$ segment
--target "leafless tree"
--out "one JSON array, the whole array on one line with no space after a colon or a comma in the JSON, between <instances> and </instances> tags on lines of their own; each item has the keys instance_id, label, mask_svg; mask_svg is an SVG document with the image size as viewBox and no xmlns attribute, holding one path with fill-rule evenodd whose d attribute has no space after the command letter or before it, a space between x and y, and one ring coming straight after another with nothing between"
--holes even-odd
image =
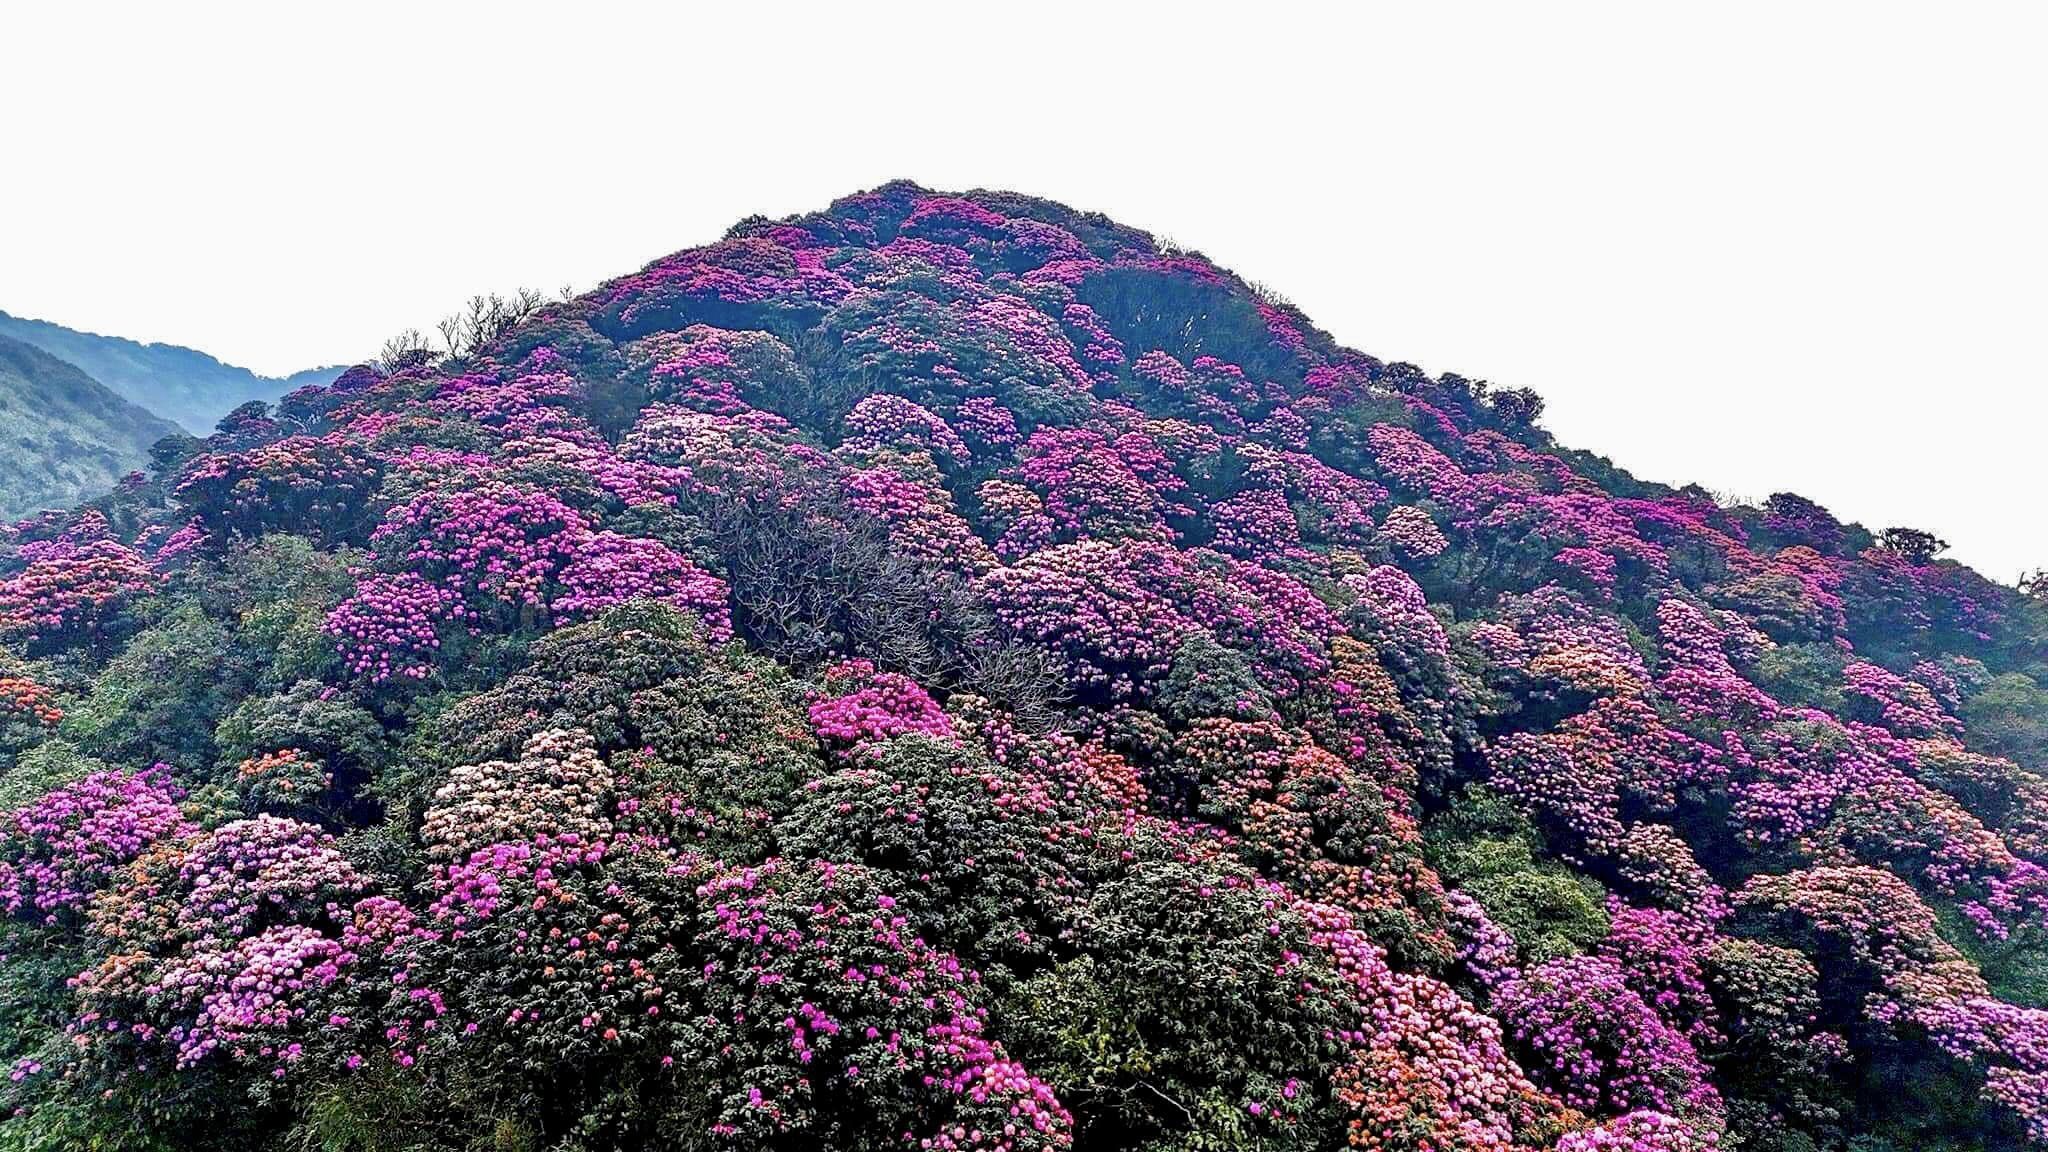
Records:
<instances>
[{"instance_id":1,"label":"leafless tree","mask_svg":"<svg viewBox=\"0 0 2048 1152\"><path fill-rule=\"evenodd\" d=\"M434 361L438 356L432 349L426 336L416 328L408 328L385 341L377 357L377 366L387 374Z\"/></svg>"},{"instance_id":2,"label":"leafless tree","mask_svg":"<svg viewBox=\"0 0 2048 1152\"><path fill-rule=\"evenodd\" d=\"M460 354L457 350L466 344L464 315L460 312L444 317L436 326L448 355L455 356Z\"/></svg>"},{"instance_id":3,"label":"leafless tree","mask_svg":"<svg viewBox=\"0 0 2048 1152\"><path fill-rule=\"evenodd\" d=\"M472 356L488 346L509 330L533 316L547 303L545 295L537 290L521 288L508 297L497 293L473 295L462 309L444 318L437 326L448 358L460 360Z\"/></svg>"},{"instance_id":4,"label":"leafless tree","mask_svg":"<svg viewBox=\"0 0 2048 1152\"><path fill-rule=\"evenodd\" d=\"M2030 598L2048 605L2048 568L2040 568L2022 574L2017 585L2020 592Z\"/></svg>"},{"instance_id":5,"label":"leafless tree","mask_svg":"<svg viewBox=\"0 0 2048 1152\"><path fill-rule=\"evenodd\" d=\"M1285 308L1291 306L1291 302L1286 296L1270 286L1260 281L1247 281L1248 286L1254 297L1264 304L1274 308Z\"/></svg>"}]
</instances>

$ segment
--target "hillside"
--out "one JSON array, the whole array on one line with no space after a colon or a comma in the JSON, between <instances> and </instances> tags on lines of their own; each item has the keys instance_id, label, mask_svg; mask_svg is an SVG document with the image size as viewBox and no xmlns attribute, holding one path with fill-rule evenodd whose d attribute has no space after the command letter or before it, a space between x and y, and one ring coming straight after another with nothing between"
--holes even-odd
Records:
<instances>
[{"instance_id":1,"label":"hillside","mask_svg":"<svg viewBox=\"0 0 2048 1152\"><path fill-rule=\"evenodd\" d=\"M0 336L0 517L12 518L47 508L68 508L107 491L121 477L146 465L149 446L178 429L117 395L71 365L28 345Z\"/></svg>"},{"instance_id":2,"label":"hillside","mask_svg":"<svg viewBox=\"0 0 2048 1152\"><path fill-rule=\"evenodd\" d=\"M16 524L0 557L0 812L1 1148L1290 1150L1646 1152L2005 1149L2048 1143L2048 597L1987 582L1913 530L1868 531L1790 493L1749 508L1640 482L1540 429L1540 399L1342 349L1298 312L1200 257L1102 217L1009 193L937 194L900 182L788 221L757 220L492 333L462 360L363 366L253 413L87 508Z\"/></svg>"},{"instance_id":3,"label":"hillside","mask_svg":"<svg viewBox=\"0 0 2048 1152\"><path fill-rule=\"evenodd\" d=\"M212 431L217 421L242 404L253 400L272 401L303 386L326 384L339 375L339 367L309 369L281 378L265 377L219 361L203 352L176 345L138 342L76 330L45 321L13 316L0 310L0 336L35 346L76 366L124 398L201 436Z\"/></svg>"}]
</instances>

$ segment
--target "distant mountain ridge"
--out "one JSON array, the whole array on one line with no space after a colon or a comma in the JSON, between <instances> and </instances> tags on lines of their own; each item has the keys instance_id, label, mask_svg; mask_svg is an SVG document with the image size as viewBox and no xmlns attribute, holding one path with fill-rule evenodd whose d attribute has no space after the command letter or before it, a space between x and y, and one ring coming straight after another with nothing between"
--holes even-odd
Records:
<instances>
[{"instance_id":1,"label":"distant mountain ridge","mask_svg":"<svg viewBox=\"0 0 2048 1152\"><path fill-rule=\"evenodd\" d=\"M249 400L272 401L303 386L327 384L342 372L341 365L307 369L285 377L266 377L185 346L137 341L78 330L48 321L19 317L0 310L0 335L34 346L69 363L125 399L196 434L207 435L221 417Z\"/></svg>"},{"instance_id":2,"label":"distant mountain ridge","mask_svg":"<svg viewBox=\"0 0 2048 1152\"><path fill-rule=\"evenodd\" d=\"M32 345L0 335L0 516L10 519L47 508L71 506L105 492L122 475L143 466L152 443L179 432L176 426L121 396L67 362Z\"/></svg>"}]
</instances>

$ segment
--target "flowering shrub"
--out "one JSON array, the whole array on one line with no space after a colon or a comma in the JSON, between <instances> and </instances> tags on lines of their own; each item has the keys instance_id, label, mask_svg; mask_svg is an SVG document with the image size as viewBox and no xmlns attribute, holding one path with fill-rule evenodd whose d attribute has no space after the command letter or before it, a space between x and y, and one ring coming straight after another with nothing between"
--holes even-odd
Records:
<instances>
[{"instance_id":1,"label":"flowering shrub","mask_svg":"<svg viewBox=\"0 0 2048 1152\"><path fill-rule=\"evenodd\" d=\"M965 463L968 453L967 445L946 422L928 410L903 398L889 395L874 395L862 399L846 416L847 427L856 435L846 442L857 450L871 451L883 447L897 447L926 452L938 463L953 467Z\"/></svg>"},{"instance_id":2,"label":"flowering shrub","mask_svg":"<svg viewBox=\"0 0 2048 1152\"><path fill-rule=\"evenodd\" d=\"M556 620L590 616L627 600L646 599L694 610L714 640L729 639L731 626L726 584L656 540L590 530L581 514L556 501L501 485L454 495L425 494L392 512L371 539L408 570L360 577L355 594L329 613L325 626L353 674L372 681L428 677L451 624L471 632L548 625Z\"/></svg>"},{"instance_id":3,"label":"flowering shrub","mask_svg":"<svg viewBox=\"0 0 2048 1152\"><path fill-rule=\"evenodd\" d=\"M233 821L191 839L176 853L152 853L136 863L127 886L103 892L89 910L96 934L135 946L165 948L192 940L211 946L229 944L273 925L319 923L331 903L358 895L368 882L336 848L334 838L313 825L269 815Z\"/></svg>"},{"instance_id":4,"label":"flowering shrub","mask_svg":"<svg viewBox=\"0 0 2048 1152\"><path fill-rule=\"evenodd\" d=\"M863 868L822 862L806 868L772 860L757 868L720 870L698 889L704 908L696 943L710 956L697 1028L708 1041L680 1053L683 1072L709 1080L702 1107L712 1132L748 1140L820 1131L846 1110L875 1117L884 1132L905 1132L934 1148L999 1150L1067 1147L1073 1120L1051 1090L989 1038L975 973L917 939L892 897Z\"/></svg>"},{"instance_id":5,"label":"flowering shrub","mask_svg":"<svg viewBox=\"0 0 2048 1152\"><path fill-rule=\"evenodd\" d=\"M948 494L936 485L917 482L890 468L874 468L853 472L842 478L840 488L850 510L859 515L871 517L887 526L892 544L904 554L938 568L965 574L984 572L994 564L994 554L953 509Z\"/></svg>"},{"instance_id":6,"label":"flowering shrub","mask_svg":"<svg viewBox=\"0 0 2048 1152\"><path fill-rule=\"evenodd\" d=\"M203 455L179 482L175 493L205 530L212 534L254 536L271 529L339 540L352 539L381 477L381 463L363 446L334 433L323 437L294 436L266 443L242 452Z\"/></svg>"},{"instance_id":7,"label":"flowering shrub","mask_svg":"<svg viewBox=\"0 0 2048 1152\"><path fill-rule=\"evenodd\" d=\"M159 578L140 554L115 539L81 539L68 532L54 540L29 542L20 548L21 569L0 579L0 635L38 649L97 642L119 619L124 609L156 588Z\"/></svg>"},{"instance_id":8,"label":"flowering shrub","mask_svg":"<svg viewBox=\"0 0 2048 1152\"><path fill-rule=\"evenodd\" d=\"M63 719L63 710L54 703L54 695L50 688L33 680L15 676L0 676L0 723L18 724L46 728L54 727Z\"/></svg>"},{"instance_id":9,"label":"flowering shrub","mask_svg":"<svg viewBox=\"0 0 2048 1152\"><path fill-rule=\"evenodd\" d=\"M1630 1113L1594 1128L1565 1135L1555 1146L1556 1152L1705 1152L1718 1146L1718 1133L1711 1129L1704 1130L1657 1111L1644 1110Z\"/></svg>"},{"instance_id":10,"label":"flowering shrub","mask_svg":"<svg viewBox=\"0 0 2048 1152\"><path fill-rule=\"evenodd\" d=\"M635 376L643 376L651 398L716 415L737 414L756 404L805 402L804 370L786 344L766 331L735 331L706 325L694 325L675 332L658 332L624 347L626 358Z\"/></svg>"},{"instance_id":11,"label":"flowering shrub","mask_svg":"<svg viewBox=\"0 0 2048 1152\"><path fill-rule=\"evenodd\" d=\"M607 608L636 599L651 600L694 612L704 623L709 638L719 643L732 637L726 583L656 541L600 531L583 542L573 559L562 569L559 579L563 590L550 607L565 617L592 617Z\"/></svg>"},{"instance_id":12,"label":"flowering shrub","mask_svg":"<svg viewBox=\"0 0 2048 1152\"><path fill-rule=\"evenodd\" d=\"M281 1079L306 1057L307 1045L321 1029L327 998L356 958L341 944L305 927L285 925L162 963L121 957L81 975L76 982L83 1013L74 1027L81 1049L130 1039L146 1050L159 1046L170 1051L176 1069L185 1070L213 1058L228 1059Z\"/></svg>"},{"instance_id":13,"label":"flowering shrub","mask_svg":"<svg viewBox=\"0 0 2048 1152\"><path fill-rule=\"evenodd\" d=\"M140 772L98 772L50 791L27 806L9 814L0 828L0 896L8 915L54 921L60 912L80 908L92 893L117 877L121 868L160 840L182 836L190 829L177 804L178 796L161 769Z\"/></svg>"},{"instance_id":14,"label":"flowering shrub","mask_svg":"<svg viewBox=\"0 0 2048 1152\"><path fill-rule=\"evenodd\" d=\"M547 494L489 484L477 490L423 494L389 513L372 538L413 570L463 597L530 609L542 608L545 587L578 553L574 543L587 526L582 516Z\"/></svg>"},{"instance_id":15,"label":"flowering shrub","mask_svg":"<svg viewBox=\"0 0 2048 1152\"><path fill-rule=\"evenodd\" d=\"M416 574L408 572L395 574L370 574L359 580L354 596L328 613L324 629L333 637L350 673L378 683L397 676L424 679L432 672L436 655L441 646L441 625L447 621L461 621L469 615L452 592Z\"/></svg>"},{"instance_id":16,"label":"flowering shrub","mask_svg":"<svg viewBox=\"0 0 2048 1152\"><path fill-rule=\"evenodd\" d=\"M846 661L827 672L827 688L837 693L812 705L808 713L813 728L825 742L855 746L908 733L919 733L949 738L953 729L944 712L922 687L901 674L877 671L869 661Z\"/></svg>"},{"instance_id":17,"label":"flowering shrub","mask_svg":"<svg viewBox=\"0 0 2048 1152\"><path fill-rule=\"evenodd\" d=\"M1667 1026L1627 984L1622 967L1605 958L1579 957L1550 962L1504 983L1495 991L1494 1002L1515 1045L1530 1055L1529 1068L1558 1089L1566 1105L1614 1117L1640 1109L1687 1112L1718 1111L1718 1095L1706 1081L1706 1069L1684 1037Z\"/></svg>"},{"instance_id":18,"label":"flowering shrub","mask_svg":"<svg viewBox=\"0 0 2048 1152\"><path fill-rule=\"evenodd\" d=\"M1051 548L991 574L983 583L1002 623L1021 638L1041 646L1066 664L1071 683L1119 698L1141 693L1166 670L1166 661L1195 630L1206 630L1216 641L1245 653L1262 682L1282 696L1299 691L1327 669L1326 648L1338 627L1327 606L1290 577L1212 553L1186 553L1156 545L1113 546L1090 542Z\"/></svg>"},{"instance_id":19,"label":"flowering shrub","mask_svg":"<svg viewBox=\"0 0 2048 1152\"><path fill-rule=\"evenodd\" d=\"M424 815L420 835L431 857L461 859L493 843L525 841L544 833L576 843L599 841L609 830L603 803L611 784L611 770L597 757L594 741L584 732L551 728L528 739L517 762L494 761L456 768L433 796L433 802Z\"/></svg>"},{"instance_id":20,"label":"flowering shrub","mask_svg":"<svg viewBox=\"0 0 2048 1152\"><path fill-rule=\"evenodd\" d=\"M475 1059L542 1071L553 1060L571 1061L576 1071L563 1071L561 1087L661 1065L661 1054L687 1026L685 953L677 938L688 926L690 861L654 847L573 832L493 842L434 870L429 884L434 901L411 928L393 924L385 950L391 988L371 1001L381 1053L368 1048L357 1054L407 1068Z\"/></svg>"},{"instance_id":21,"label":"flowering shrub","mask_svg":"<svg viewBox=\"0 0 2048 1152\"><path fill-rule=\"evenodd\" d=\"M1442 553L1449 546L1447 540L1426 512L1412 505L1401 505L1390 510L1380 528L1380 535L1402 558L1417 561L1427 560Z\"/></svg>"}]
</instances>

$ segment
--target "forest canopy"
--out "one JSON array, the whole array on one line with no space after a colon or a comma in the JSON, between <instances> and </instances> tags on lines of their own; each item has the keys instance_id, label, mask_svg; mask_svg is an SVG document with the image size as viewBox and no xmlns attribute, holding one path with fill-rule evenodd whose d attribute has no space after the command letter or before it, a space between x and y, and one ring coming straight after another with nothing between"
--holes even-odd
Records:
<instances>
[{"instance_id":1,"label":"forest canopy","mask_svg":"<svg viewBox=\"0 0 2048 1152\"><path fill-rule=\"evenodd\" d=\"M1 1148L1263 1150L2017 1149L2048 1140L2048 594L1986 581L1919 528L1864 529L1790 493L1751 508L1641 481L1543 431L1541 398L1342 349L1297 310L1199 256L1098 216L1004 192L944 195L899 182L783 222L761 219L569 300L478 301L438 347L415 333L331 382L237 409L207 439L175 438L105 497L0 532Z\"/></svg>"}]
</instances>

